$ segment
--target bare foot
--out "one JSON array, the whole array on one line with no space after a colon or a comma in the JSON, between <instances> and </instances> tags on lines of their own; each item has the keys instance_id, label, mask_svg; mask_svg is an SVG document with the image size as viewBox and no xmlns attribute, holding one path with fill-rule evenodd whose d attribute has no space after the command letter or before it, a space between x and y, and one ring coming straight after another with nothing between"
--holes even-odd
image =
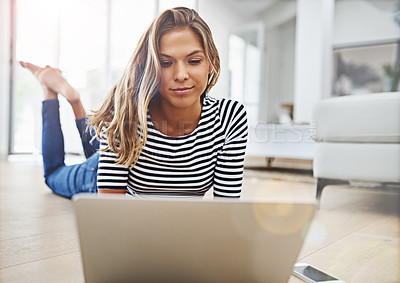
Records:
<instances>
[{"instance_id":1,"label":"bare foot","mask_svg":"<svg viewBox=\"0 0 400 283\"><path fill-rule=\"evenodd\" d=\"M57 94L60 93L65 97L72 107L75 115L76 119L84 118L86 114L80 99L79 93L73 88L61 74L61 70L49 66L47 65L44 69L38 66L27 62L20 61L20 65L25 68L32 72L32 73L42 84L44 88L44 93L45 99L57 99Z\"/></svg>"},{"instance_id":2,"label":"bare foot","mask_svg":"<svg viewBox=\"0 0 400 283\"><path fill-rule=\"evenodd\" d=\"M39 74L43 68L42 68L38 66L27 62L19 61L20 65L25 68L32 72L33 75L40 80L38 76L39 76Z\"/></svg>"},{"instance_id":3,"label":"bare foot","mask_svg":"<svg viewBox=\"0 0 400 283\"><path fill-rule=\"evenodd\" d=\"M47 87L38 77L40 73L43 68L40 67L33 64L27 63L21 61L19 62L21 66L29 70L41 83L43 87L44 93L44 100L55 99L59 98L58 97L58 93Z\"/></svg>"},{"instance_id":4,"label":"bare foot","mask_svg":"<svg viewBox=\"0 0 400 283\"><path fill-rule=\"evenodd\" d=\"M80 101L79 93L72 87L62 75L60 70L56 68L53 68L47 65L44 69L36 65L26 62L20 61L21 66L31 71L34 76L41 82L44 87L50 89L54 92L62 94L67 100L70 104L76 103Z\"/></svg>"}]
</instances>

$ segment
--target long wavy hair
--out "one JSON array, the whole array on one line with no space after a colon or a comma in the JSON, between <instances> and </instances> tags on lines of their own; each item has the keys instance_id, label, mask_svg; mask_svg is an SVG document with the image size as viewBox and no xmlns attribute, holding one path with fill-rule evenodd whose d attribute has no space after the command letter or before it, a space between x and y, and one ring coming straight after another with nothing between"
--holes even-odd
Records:
<instances>
[{"instance_id":1,"label":"long wavy hair","mask_svg":"<svg viewBox=\"0 0 400 283\"><path fill-rule=\"evenodd\" d=\"M205 91L206 94L216 83L220 73L220 59L212 37L211 30L195 10L183 7L178 7L165 11L155 18L147 30L142 36L119 82L111 89L101 107L91 115L89 123L96 131L96 138L100 139L101 135L105 135L109 146L104 150L110 149L118 155L116 163L125 165L131 168L136 164L142 149L147 140L147 112L151 100L157 94L161 78L160 74L161 70L159 58L160 42L162 36L167 33L176 29L189 28L194 32L201 42L206 57L211 67Z\"/></svg>"}]
</instances>

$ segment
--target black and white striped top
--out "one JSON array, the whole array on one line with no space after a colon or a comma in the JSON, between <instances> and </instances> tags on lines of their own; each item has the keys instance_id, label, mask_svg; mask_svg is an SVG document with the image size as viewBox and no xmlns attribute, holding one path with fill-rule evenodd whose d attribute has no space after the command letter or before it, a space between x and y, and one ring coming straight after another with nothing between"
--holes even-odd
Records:
<instances>
[{"instance_id":1,"label":"black and white striped top","mask_svg":"<svg viewBox=\"0 0 400 283\"><path fill-rule=\"evenodd\" d=\"M240 197L242 183L244 160L247 138L247 121L246 112L243 105L236 101L224 99L217 99L206 96L203 101L201 117L196 129L188 135L176 137L171 137L163 134L157 130L148 114L148 130L147 143L143 148L137 163L132 169L122 165L115 165L116 154L109 150L100 152L97 182L97 189L126 189L128 194L142 194L180 196L203 196L212 186L214 190L214 196L227 197ZM107 148L107 142L104 137L101 141L100 149Z\"/></svg>"}]
</instances>

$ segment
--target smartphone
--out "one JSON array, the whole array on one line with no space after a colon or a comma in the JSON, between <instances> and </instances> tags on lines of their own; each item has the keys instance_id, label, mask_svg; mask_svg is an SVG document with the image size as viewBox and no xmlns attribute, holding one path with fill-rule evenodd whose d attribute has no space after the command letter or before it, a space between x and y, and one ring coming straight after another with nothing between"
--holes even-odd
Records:
<instances>
[{"instance_id":1,"label":"smartphone","mask_svg":"<svg viewBox=\"0 0 400 283\"><path fill-rule=\"evenodd\" d=\"M311 283L345 283L345 281L340 280L319 270L316 268L306 263L298 263L294 265L293 274L306 282Z\"/></svg>"}]
</instances>

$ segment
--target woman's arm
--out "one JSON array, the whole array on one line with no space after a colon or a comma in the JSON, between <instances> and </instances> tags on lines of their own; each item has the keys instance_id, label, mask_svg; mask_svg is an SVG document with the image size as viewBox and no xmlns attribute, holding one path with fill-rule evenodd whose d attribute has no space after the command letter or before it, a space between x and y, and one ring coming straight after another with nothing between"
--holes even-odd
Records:
<instances>
[{"instance_id":1,"label":"woman's arm","mask_svg":"<svg viewBox=\"0 0 400 283\"><path fill-rule=\"evenodd\" d=\"M108 145L107 141L104 135L101 135L99 156L99 160L97 176L97 187L98 193L110 193L125 194L127 189L128 182L129 168L124 165L119 165L115 164L117 159L116 154L109 149L105 150Z\"/></svg>"},{"instance_id":2,"label":"woman's arm","mask_svg":"<svg viewBox=\"0 0 400 283\"><path fill-rule=\"evenodd\" d=\"M217 162L214 175L214 197L240 197L243 177L244 163L244 159L247 141L248 132L247 119L247 115L243 105L235 101L231 101L227 103L235 103L232 107L233 111L233 114L230 121L228 121L228 127L226 134L224 146L217 156Z\"/></svg>"},{"instance_id":3,"label":"woman's arm","mask_svg":"<svg viewBox=\"0 0 400 283\"><path fill-rule=\"evenodd\" d=\"M126 194L126 189L98 189L98 193L101 194L107 194L111 193L118 194Z\"/></svg>"}]
</instances>

